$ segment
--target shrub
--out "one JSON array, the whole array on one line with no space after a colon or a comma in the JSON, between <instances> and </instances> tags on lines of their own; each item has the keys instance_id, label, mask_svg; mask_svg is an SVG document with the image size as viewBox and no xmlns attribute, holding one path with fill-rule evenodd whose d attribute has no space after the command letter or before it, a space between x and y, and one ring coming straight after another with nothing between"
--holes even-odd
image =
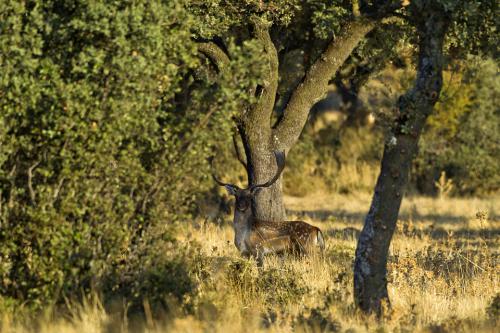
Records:
<instances>
[{"instance_id":1,"label":"shrub","mask_svg":"<svg viewBox=\"0 0 500 333\"><path fill-rule=\"evenodd\" d=\"M185 0L138 2L74 1L4 1L0 3L0 147L0 293L4 299L16 299L38 309L47 303L98 286L140 241L148 228L175 221L190 215L198 197L213 185L206 175L207 165L205 159L210 152L210 147L221 142L228 135L229 118L221 112L208 112L215 106L214 110L231 110L235 98L227 98L236 90L226 89L215 94L212 82L204 77L196 79L194 74L203 76L202 63L191 35L192 17L184 8ZM173 264L165 272L179 272L180 266Z\"/></svg>"},{"instance_id":2,"label":"shrub","mask_svg":"<svg viewBox=\"0 0 500 333\"><path fill-rule=\"evenodd\" d=\"M309 290L309 288L301 276L295 271L289 267L284 266L280 269L274 268L270 268L262 272L258 277L257 284L258 291L262 293L266 296L266 304L282 306L289 303L295 303L300 302L302 298Z\"/></svg>"},{"instance_id":3,"label":"shrub","mask_svg":"<svg viewBox=\"0 0 500 333\"><path fill-rule=\"evenodd\" d=\"M457 74L453 80L452 74L448 74L448 80L445 79L444 97L437 105L435 114L430 117L426 130L421 141L421 152L415 163L415 179L420 190L426 193L436 193L434 182L438 180L442 171L456 184L454 188L456 194L483 195L498 191L500 182L500 149L498 145L500 138L500 115L497 103L500 91L500 82L497 74L499 66L492 60L479 60L471 57L470 65Z\"/></svg>"}]
</instances>

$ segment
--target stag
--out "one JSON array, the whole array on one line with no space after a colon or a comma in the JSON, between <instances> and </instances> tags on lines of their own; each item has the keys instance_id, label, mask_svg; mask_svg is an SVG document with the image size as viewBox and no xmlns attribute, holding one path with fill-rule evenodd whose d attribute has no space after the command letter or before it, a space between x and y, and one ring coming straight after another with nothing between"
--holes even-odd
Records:
<instances>
[{"instance_id":1,"label":"stag","mask_svg":"<svg viewBox=\"0 0 500 333\"><path fill-rule=\"evenodd\" d=\"M283 221L279 222L271 221L263 221L256 218L252 209L252 203L255 196L263 189L270 186L279 179L285 165L285 159L284 152L274 152L277 164L277 172L270 180L262 184L254 184L242 189L233 184L221 182L212 171L212 176L215 182L221 186L225 187L229 194L234 196L236 200L235 203L233 225L235 233L235 244L242 255L255 257L259 265L262 265L263 257L270 253L282 253L303 254L307 255L318 249L322 252L324 249L324 240L323 235L320 229L305 222L301 221Z\"/></svg>"}]
</instances>

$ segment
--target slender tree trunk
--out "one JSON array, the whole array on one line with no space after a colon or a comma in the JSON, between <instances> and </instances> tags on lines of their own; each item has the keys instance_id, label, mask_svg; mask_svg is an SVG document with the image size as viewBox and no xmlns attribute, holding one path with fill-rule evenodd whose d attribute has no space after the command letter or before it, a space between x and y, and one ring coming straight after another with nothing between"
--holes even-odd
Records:
<instances>
[{"instance_id":1,"label":"slender tree trunk","mask_svg":"<svg viewBox=\"0 0 500 333\"><path fill-rule=\"evenodd\" d=\"M423 127L437 100L442 86L442 74L443 62L442 47L446 29L446 15L440 5L431 3L419 16L421 21L416 23L419 36L419 61L416 81L414 87L399 99L399 115L394 124L385 144L380 173L375 189L370 209L366 217L364 226L358 241L354 266L354 295L357 306L366 313L375 313L380 316L383 312L384 302L389 306L389 301L387 289L387 262L389 246L395 229L403 194L407 184L412 161L417 152L418 141Z\"/></svg>"}]
</instances>

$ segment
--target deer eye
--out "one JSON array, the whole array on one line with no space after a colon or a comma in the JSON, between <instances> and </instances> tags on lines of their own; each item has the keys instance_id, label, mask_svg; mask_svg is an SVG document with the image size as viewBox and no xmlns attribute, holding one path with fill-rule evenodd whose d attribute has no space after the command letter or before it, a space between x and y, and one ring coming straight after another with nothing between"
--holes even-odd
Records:
<instances>
[{"instance_id":1,"label":"deer eye","mask_svg":"<svg viewBox=\"0 0 500 333\"><path fill-rule=\"evenodd\" d=\"M249 201L247 200L241 200L236 203L236 208L241 211L246 211L249 207Z\"/></svg>"}]
</instances>

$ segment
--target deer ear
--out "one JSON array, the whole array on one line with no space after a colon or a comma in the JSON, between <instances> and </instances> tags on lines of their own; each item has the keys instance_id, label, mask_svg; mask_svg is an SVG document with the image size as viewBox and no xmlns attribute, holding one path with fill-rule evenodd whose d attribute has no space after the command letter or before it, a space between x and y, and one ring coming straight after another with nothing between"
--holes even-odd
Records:
<instances>
[{"instance_id":1,"label":"deer ear","mask_svg":"<svg viewBox=\"0 0 500 333\"><path fill-rule=\"evenodd\" d=\"M224 186L229 194L232 195L236 195L236 188L230 185L224 185Z\"/></svg>"}]
</instances>

